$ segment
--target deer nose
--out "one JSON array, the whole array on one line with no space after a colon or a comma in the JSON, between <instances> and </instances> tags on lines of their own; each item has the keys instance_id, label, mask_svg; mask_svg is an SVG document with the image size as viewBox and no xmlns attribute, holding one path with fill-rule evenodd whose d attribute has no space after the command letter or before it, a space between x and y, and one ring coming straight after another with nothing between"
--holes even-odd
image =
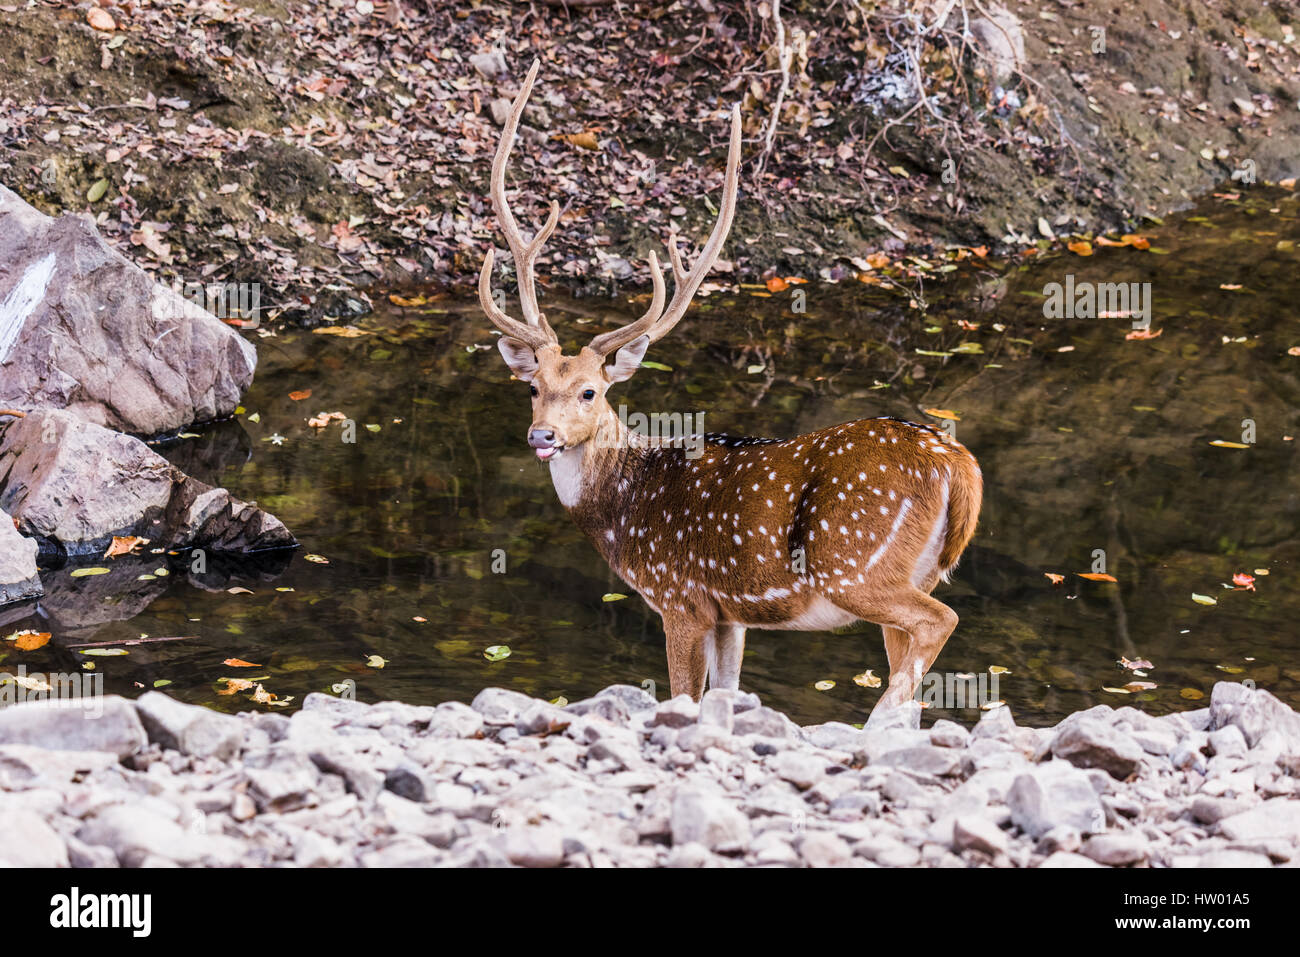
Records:
<instances>
[{"instance_id":1,"label":"deer nose","mask_svg":"<svg viewBox=\"0 0 1300 957\"><path fill-rule=\"evenodd\" d=\"M536 449L544 449L551 448L557 445L556 436L553 430L542 428L534 428L529 431L528 438L528 442L530 446Z\"/></svg>"}]
</instances>

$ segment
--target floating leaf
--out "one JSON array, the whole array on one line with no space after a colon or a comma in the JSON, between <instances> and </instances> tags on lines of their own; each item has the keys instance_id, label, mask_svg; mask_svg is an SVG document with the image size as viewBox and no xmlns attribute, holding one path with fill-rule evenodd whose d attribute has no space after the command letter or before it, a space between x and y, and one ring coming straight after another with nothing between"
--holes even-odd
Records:
<instances>
[{"instance_id":1,"label":"floating leaf","mask_svg":"<svg viewBox=\"0 0 1300 957\"><path fill-rule=\"evenodd\" d=\"M947 409L928 408L923 410L924 413L937 418L956 421L960 421L961 417L958 413Z\"/></svg>"},{"instance_id":2,"label":"floating leaf","mask_svg":"<svg viewBox=\"0 0 1300 957\"><path fill-rule=\"evenodd\" d=\"M1217 447L1237 449L1249 449L1250 445L1231 441L1221 440L1213 440L1209 442L1209 444Z\"/></svg>"},{"instance_id":3,"label":"floating leaf","mask_svg":"<svg viewBox=\"0 0 1300 957\"><path fill-rule=\"evenodd\" d=\"M25 651L37 650L47 644L51 638L51 633L26 630L10 636L8 640L13 640L17 649Z\"/></svg>"},{"instance_id":4,"label":"floating leaf","mask_svg":"<svg viewBox=\"0 0 1300 957\"><path fill-rule=\"evenodd\" d=\"M768 291L774 293L782 292L789 288L789 284L784 278L778 277L772 277L767 280L765 285Z\"/></svg>"},{"instance_id":5,"label":"floating leaf","mask_svg":"<svg viewBox=\"0 0 1300 957\"><path fill-rule=\"evenodd\" d=\"M227 593L234 595L243 594L255 594L252 590L239 586L234 586L227 589Z\"/></svg>"},{"instance_id":6,"label":"floating leaf","mask_svg":"<svg viewBox=\"0 0 1300 957\"><path fill-rule=\"evenodd\" d=\"M1094 251L1092 244L1086 240L1078 240L1067 244L1067 248L1072 252L1080 256L1092 256Z\"/></svg>"},{"instance_id":7,"label":"floating leaf","mask_svg":"<svg viewBox=\"0 0 1300 957\"><path fill-rule=\"evenodd\" d=\"M763 372L766 368L765 364L752 364L747 367L747 374L757 374Z\"/></svg>"},{"instance_id":8,"label":"floating leaf","mask_svg":"<svg viewBox=\"0 0 1300 957\"><path fill-rule=\"evenodd\" d=\"M1218 665L1215 667L1219 670L1229 674L1240 674L1244 673L1245 669L1239 666L1223 665Z\"/></svg>"},{"instance_id":9,"label":"floating leaf","mask_svg":"<svg viewBox=\"0 0 1300 957\"><path fill-rule=\"evenodd\" d=\"M331 562L326 558L318 554L309 554L304 555L304 559L307 561L319 564L327 565Z\"/></svg>"},{"instance_id":10,"label":"floating leaf","mask_svg":"<svg viewBox=\"0 0 1300 957\"><path fill-rule=\"evenodd\" d=\"M993 701L987 702L981 705L981 711L992 711L1002 707L1006 707L1006 702L1000 699Z\"/></svg>"},{"instance_id":11,"label":"floating leaf","mask_svg":"<svg viewBox=\"0 0 1300 957\"><path fill-rule=\"evenodd\" d=\"M1131 681L1123 687L1132 693L1136 693L1148 690L1152 690L1158 687L1156 683L1148 681Z\"/></svg>"},{"instance_id":12,"label":"floating leaf","mask_svg":"<svg viewBox=\"0 0 1300 957\"><path fill-rule=\"evenodd\" d=\"M1059 585L1063 583L1065 576L1060 574L1050 573L1043 573L1053 585Z\"/></svg>"},{"instance_id":13,"label":"floating leaf","mask_svg":"<svg viewBox=\"0 0 1300 957\"><path fill-rule=\"evenodd\" d=\"M1204 698L1204 693L1196 689L1188 687L1181 689L1179 696L1187 700L1200 700Z\"/></svg>"},{"instance_id":14,"label":"floating leaf","mask_svg":"<svg viewBox=\"0 0 1300 957\"><path fill-rule=\"evenodd\" d=\"M1203 605L1216 605L1217 601L1215 598L1197 593L1193 593L1191 597L1193 601Z\"/></svg>"},{"instance_id":15,"label":"floating leaf","mask_svg":"<svg viewBox=\"0 0 1300 957\"><path fill-rule=\"evenodd\" d=\"M549 700L551 704L561 708L566 706L570 703L567 698L562 695Z\"/></svg>"},{"instance_id":16,"label":"floating leaf","mask_svg":"<svg viewBox=\"0 0 1300 957\"><path fill-rule=\"evenodd\" d=\"M365 429L373 433L381 432L381 426L378 424L365 424Z\"/></svg>"},{"instance_id":17,"label":"floating leaf","mask_svg":"<svg viewBox=\"0 0 1300 957\"><path fill-rule=\"evenodd\" d=\"M1119 663L1125 668L1129 670L1149 669L1155 667L1152 663L1144 659L1130 660L1122 656Z\"/></svg>"},{"instance_id":18,"label":"floating leaf","mask_svg":"<svg viewBox=\"0 0 1300 957\"><path fill-rule=\"evenodd\" d=\"M869 688L877 688L882 686L882 678L873 674L872 670L868 669L862 673L853 677L854 683L862 687Z\"/></svg>"},{"instance_id":19,"label":"floating leaf","mask_svg":"<svg viewBox=\"0 0 1300 957\"><path fill-rule=\"evenodd\" d=\"M85 568L80 568L76 569L70 573L70 577L76 578L102 575L110 573L111 569L104 567L89 567Z\"/></svg>"},{"instance_id":20,"label":"floating leaf","mask_svg":"<svg viewBox=\"0 0 1300 957\"><path fill-rule=\"evenodd\" d=\"M626 594L618 593L607 593L602 596L602 601L607 602L612 602L622 600L628 597Z\"/></svg>"},{"instance_id":21,"label":"floating leaf","mask_svg":"<svg viewBox=\"0 0 1300 957\"><path fill-rule=\"evenodd\" d=\"M81 654L93 656L124 656L130 654L126 649L118 648L91 648L82 650Z\"/></svg>"},{"instance_id":22,"label":"floating leaf","mask_svg":"<svg viewBox=\"0 0 1300 957\"><path fill-rule=\"evenodd\" d=\"M483 653L484 658L492 662L504 660L512 654L511 649L505 645L493 645L485 649Z\"/></svg>"},{"instance_id":23,"label":"floating leaf","mask_svg":"<svg viewBox=\"0 0 1300 957\"><path fill-rule=\"evenodd\" d=\"M171 679L156 679L151 685L155 688L159 688L167 686L173 683Z\"/></svg>"},{"instance_id":24,"label":"floating leaf","mask_svg":"<svg viewBox=\"0 0 1300 957\"><path fill-rule=\"evenodd\" d=\"M1238 588L1255 592L1254 577L1243 572L1234 574L1232 581L1234 585Z\"/></svg>"},{"instance_id":25,"label":"floating leaf","mask_svg":"<svg viewBox=\"0 0 1300 957\"><path fill-rule=\"evenodd\" d=\"M223 661L223 664L232 667L262 667L262 665L248 662L237 658L228 658Z\"/></svg>"},{"instance_id":26,"label":"floating leaf","mask_svg":"<svg viewBox=\"0 0 1300 957\"><path fill-rule=\"evenodd\" d=\"M218 683L222 683L225 687L217 689L217 694L222 695L231 695L241 691L252 689L255 683L247 679L222 677L218 679Z\"/></svg>"},{"instance_id":27,"label":"floating leaf","mask_svg":"<svg viewBox=\"0 0 1300 957\"><path fill-rule=\"evenodd\" d=\"M1103 686L1102 690L1109 693L1126 695L1132 693L1128 688L1122 687L1111 687Z\"/></svg>"},{"instance_id":28,"label":"floating leaf","mask_svg":"<svg viewBox=\"0 0 1300 957\"><path fill-rule=\"evenodd\" d=\"M1089 580L1094 581L1117 583L1117 579L1109 574L1101 573L1077 573L1079 577Z\"/></svg>"},{"instance_id":29,"label":"floating leaf","mask_svg":"<svg viewBox=\"0 0 1300 957\"><path fill-rule=\"evenodd\" d=\"M1010 674L1009 669L1003 666L997 665L991 665L988 670L990 674L997 675Z\"/></svg>"},{"instance_id":30,"label":"floating leaf","mask_svg":"<svg viewBox=\"0 0 1300 957\"><path fill-rule=\"evenodd\" d=\"M312 389L307 389L305 390L296 390L289 393L288 396L292 401L301 401L311 397L312 393Z\"/></svg>"},{"instance_id":31,"label":"floating leaf","mask_svg":"<svg viewBox=\"0 0 1300 957\"><path fill-rule=\"evenodd\" d=\"M822 680L815 683L813 687L817 690L823 692L828 691L834 688L836 683L832 680Z\"/></svg>"},{"instance_id":32,"label":"floating leaf","mask_svg":"<svg viewBox=\"0 0 1300 957\"><path fill-rule=\"evenodd\" d=\"M372 654L367 657L366 666L372 668L381 669L385 667L388 660L376 654Z\"/></svg>"}]
</instances>

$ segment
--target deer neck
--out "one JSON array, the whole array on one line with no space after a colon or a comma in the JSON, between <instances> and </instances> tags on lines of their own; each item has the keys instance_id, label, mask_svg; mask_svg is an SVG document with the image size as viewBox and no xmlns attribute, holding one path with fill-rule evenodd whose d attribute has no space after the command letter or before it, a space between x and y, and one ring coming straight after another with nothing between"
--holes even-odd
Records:
<instances>
[{"instance_id":1,"label":"deer neck","mask_svg":"<svg viewBox=\"0 0 1300 957\"><path fill-rule=\"evenodd\" d=\"M639 450L639 442L611 408L602 418L593 438L553 459L549 464L552 480L561 503L572 512L599 510L612 504L610 500L616 497L619 479Z\"/></svg>"}]
</instances>

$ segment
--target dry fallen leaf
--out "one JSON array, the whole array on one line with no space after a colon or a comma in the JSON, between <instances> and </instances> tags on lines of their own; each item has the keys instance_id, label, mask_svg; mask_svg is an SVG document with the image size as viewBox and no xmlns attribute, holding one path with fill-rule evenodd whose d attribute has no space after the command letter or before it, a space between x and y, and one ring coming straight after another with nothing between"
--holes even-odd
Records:
<instances>
[{"instance_id":1,"label":"dry fallen leaf","mask_svg":"<svg viewBox=\"0 0 1300 957\"><path fill-rule=\"evenodd\" d=\"M1149 329L1135 329L1126 334L1125 340L1150 340L1158 337L1163 334L1163 329L1152 331Z\"/></svg>"},{"instance_id":2,"label":"dry fallen leaf","mask_svg":"<svg viewBox=\"0 0 1300 957\"><path fill-rule=\"evenodd\" d=\"M254 687L254 683L246 679L234 678L221 678L217 681L225 686L216 690L218 695L231 695Z\"/></svg>"},{"instance_id":3,"label":"dry fallen leaf","mask_svg":"<svg viewBox=\"0 0 1300 957\"><path fill-rule=\"evenodd\" d=\"M223 664L230 667L262 667L261 665L252 663L236 658L228 658L223 661Z\"/></svg>"},{"instance_id":4,"label":"dry fallen leaf","mask_svg":"<svg viewBox=\"0 0 1300 957\"><path fill-rule=\"evenodd\" d=\"M1050 573L1043 573L1053 585L1059 585L1063 583L1065 576L1060 574Z\"/></svg>"},{"instance_id":5,"label":"dry fallen leaf","mask_svg":"<svg viewBox=\"0 0 1300 957\"><path fill-rule=\"evenodd\" d=\"M305 390L298 390L290 392L287 396L294 401L300 401L309 398L312 394L312 389L307 389Z\"/></svg>"},{"instance_id":6,"label":"dry fallen leaf","mask_svg":"<svg viewBox=\"0 0 1300 957\"><path fill-rule=\"evenodd\" d=\"M93 7L86 13L86 21L93 29L104 32L113 32L116 28L116 22L112 16L108 11L98 7Z\"/></svg>"},{"instance_id":7,"label":"dry fallen leaf","mask_svg":"<svg viewBox=\"0 0 1300 957\"><path fill-rule=\"evenodd\" d=\"M1125 668L1130 670L1149 669L1155 667L1152 663L1144 659L1130 660L1122 656L1119 663Z\"/></svg>"},{"instance_id":8,"label":"dry fallen leaf","mask_svg":"<svg viewBox=\"0 0 1300 957\"><path fill-rule=\"evenodd\" d=\"M1109 582L1116 583L1117 579L1109 574L1101 573L1077 573L1079 577L1092 581Z\"/></svg>"},{"instance_id":9,"label":"dry fallen leaf","mask_svg":"<svg viewBox=\"0 0 1300 957\"><path fill-rule=\"evenodd\" d=\"M1234 574L1232 581L1234 585L1238 588L1251 591L1255 591L1254 577L1243 572Z\"/></svg>"},{"instance_id":10,"label":"dry fallen leaf","mask_svg":"<svg viewBox=\"0 0 1300 957\"><path fill-rule=\"evenodd\" d=\"M877 688L882 686L882 680L880 677L873 674L872 670L868 669L862 673L853 677L854 683L862 687L871 688Z\"/></svg>"},{"instance_id":11,"label":"dry fallen leaf","mask_svg":"<svg viewBox=\"0 0 1300 957\"><path fill-rule=\"evenodd\" d=\"M47 644L51 638L51 633L38 632L27 630L16 634L13 638L17 649L25 651L35 650Z\"/></svg>"},{"instance_id":12,"label":"dry fallen leaf","mask_svg":"<svg viewBox=\"0 0 1300 957\"><path fill-rule=\"evenodd\" d=\"M1067 248L1072 252L1080 256L1091 256L1093 253L1093 246L1088 240L1079 240L1067 244Z\"/></svg>"},{"instance_id":13,"label":"dry fallen leaf","mask_svg":"<svg viewBox=\"0 0 1300 957\"><path fill-rule=\"evenodd\" d=\"M927 408L922 411L926 414L937 418L957 421L961 420L960 415L953 411L947 409Z\"/></svg>"},{"instance_id":14,"label":"dry fallen leaf","mask_svg":"<svg viewBox=\"0 0 1300 957\"><path fill-rule=\"evenodd\" d=\"M784 278L778 277L771 277L766 282L766 287L769 292L774 293L782 292L789 288L789 284Z\"/></svg>"},{"instance_id":15,"label":"dry fallen leaf","mask_svg":"<svg viewBox=\"0 0 1300 957\"><path fill-rule=\"evenodd\" d=\"M136 536L128 536L122 537L114 536L108 549L102 557L113 559L119 556L137 554L140 547L149 543L149 539Z\"/></svg>"}]
</instances>

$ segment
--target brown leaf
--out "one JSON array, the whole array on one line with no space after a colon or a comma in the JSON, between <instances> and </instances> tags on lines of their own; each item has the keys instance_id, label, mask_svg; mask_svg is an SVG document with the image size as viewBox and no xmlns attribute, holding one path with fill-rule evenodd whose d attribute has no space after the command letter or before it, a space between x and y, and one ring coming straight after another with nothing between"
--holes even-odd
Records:
<instances>
[{"instance_id":1,"label":"brown leaf","mask_svg":"<svg viewBox=\"0 0 1300 957\"><path fill-rule=\"evenodd\" d=\"M252 663L236 658L228 658L223 661L223 664L230 667L262 667L262 665Z\"/></svg>"},{"instance_id":2,"label":"brown leaf","mask_svg":"<svg viewBox=\"0 0 1300 957\"><path fill-rule=\"evenodd\" d=\"M300 401L311 397L312 393L312 389L307 389L305 390L297 390L289 393L288 397L294 401Z\"/></svg>"},{"instance_id":3,"label":"brown leaf","mask_svg":"<svg viewBox=\"0 0 1300 957\"><path fill-rule=\"evenodd\" d=\"M104 558L114 559L120 556L137 554L141 546L149 543L149 539L136 536L128 536L122 537L114 536L108 549L104 554Z\"/></svg>"},{"instance_id":4,"label":"brown leaf","mask_svg":"<svg viewBox=\"0 0 1300 957\"><path fill-rule=\"evenodd\" d=\"M1116 583L1117 579L1109 574L1099 573L1076 573L1082 578L1093 581L1109 582Z\"/></svg>"}]
</instances>

